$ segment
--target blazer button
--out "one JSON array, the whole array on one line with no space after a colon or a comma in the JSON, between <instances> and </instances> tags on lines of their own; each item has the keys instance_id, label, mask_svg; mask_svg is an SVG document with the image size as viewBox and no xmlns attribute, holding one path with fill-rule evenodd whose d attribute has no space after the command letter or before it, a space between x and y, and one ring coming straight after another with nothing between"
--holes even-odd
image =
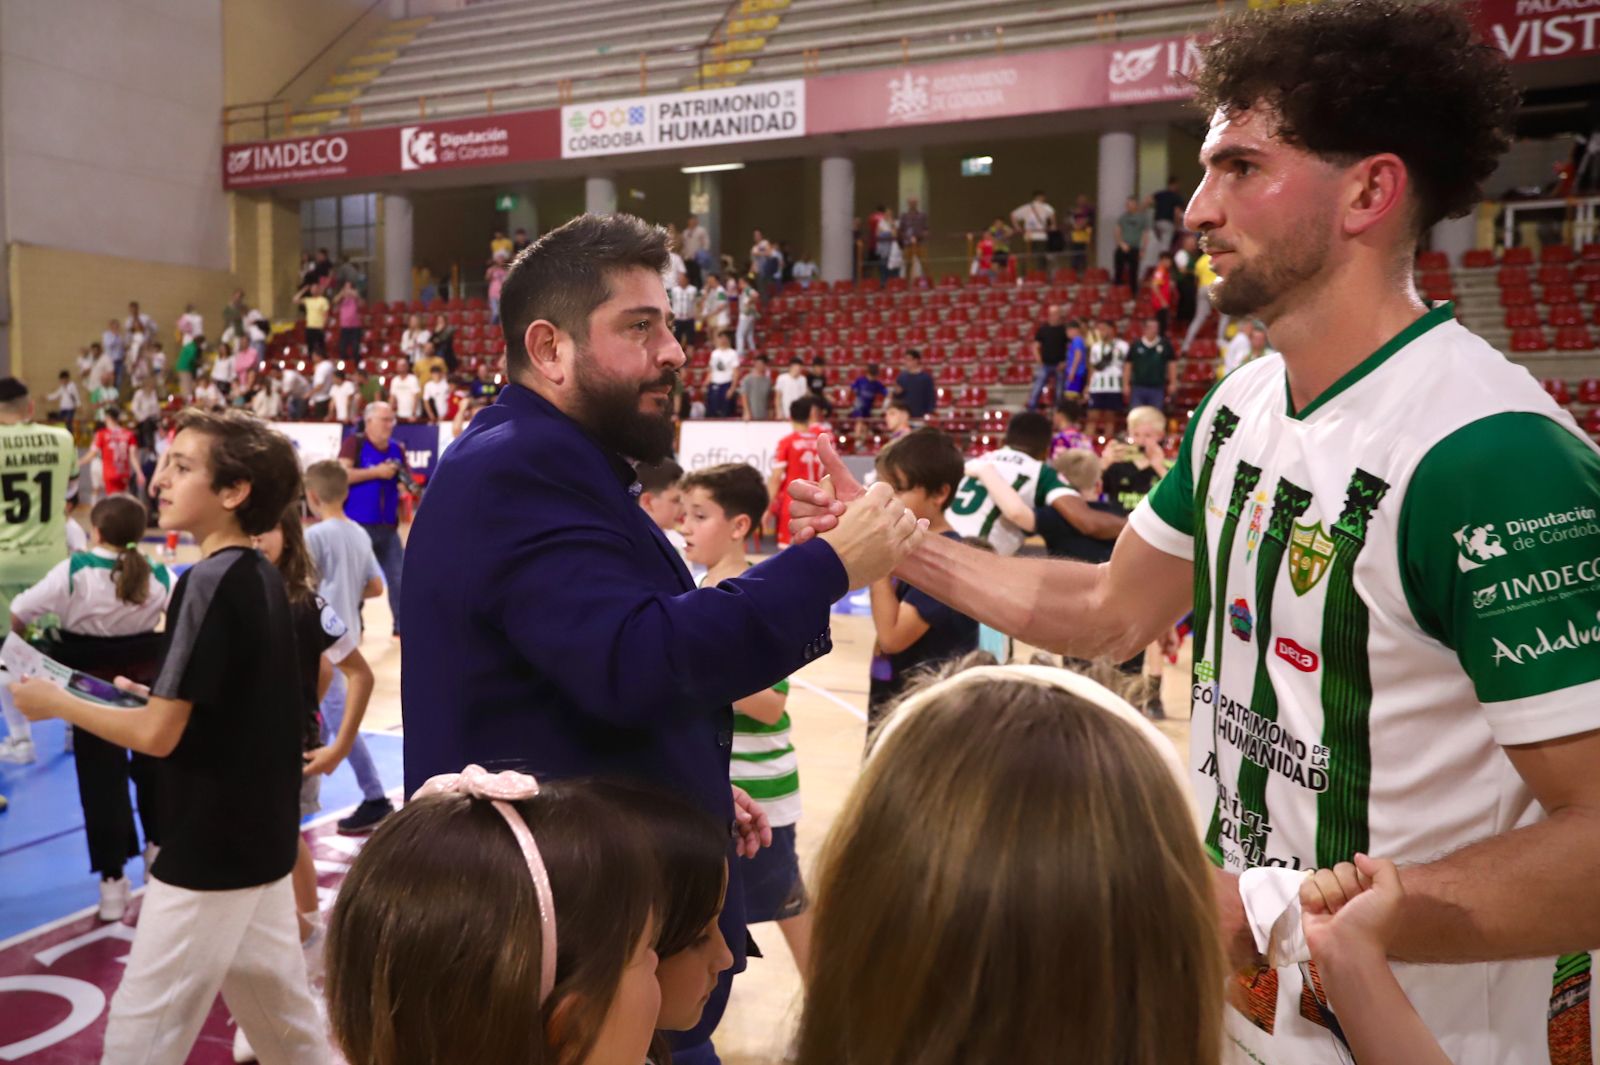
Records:
<instances>
[{"instance_id":1,"label":"blazer button","mask_svg":"<svg viewBox=\"0 0 1600 1065\"><path fill-rule=\"evenodd\" d=\"M717 734L717 743L720 748L730 748L732 739L732 729L726 729L724 730L719 730Z\"/></svg>"}]
</instances>

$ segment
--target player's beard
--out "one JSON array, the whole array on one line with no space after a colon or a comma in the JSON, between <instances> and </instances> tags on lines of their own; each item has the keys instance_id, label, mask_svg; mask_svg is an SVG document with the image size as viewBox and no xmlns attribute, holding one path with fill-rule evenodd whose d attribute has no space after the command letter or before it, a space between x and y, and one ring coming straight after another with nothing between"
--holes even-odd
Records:
<instances>
[{"instance_id":1,"label":"player's beard","mask_svg":"<svg viewBox=\"0 0 1600 1065\"><path fill-rule=\"evenodd\" d=\"M651 414L640 410L641 397L647 389L672 387L678 372L669 369L656 379L643 385L615 379L599 373L585 353L580 352L576 361L575 380L579 403L577 420L601 445L636 461L654 464L672 455L674 440L674 428L670 408L664 414Z\"/></svg>"},{"instance_id":2,"label":"player's beard","mask_svg":"<svg viewBox=\"0 0 1600 1065\"><path fill-rule=\"evenodd\" d=\"M1270 308L1281 305L1296 288L1319 274L1326 264L1330 243L1327 217L1308 218L1295 225L1286 237L1268 242L1262 250L1247 261L1237 252L1227 275L1212 285L1209 294L1213 306L1221 314L1234 317L1259 317ZM1207 250L1232 250L1213 247Z\"/></svg>"}]
</instances>

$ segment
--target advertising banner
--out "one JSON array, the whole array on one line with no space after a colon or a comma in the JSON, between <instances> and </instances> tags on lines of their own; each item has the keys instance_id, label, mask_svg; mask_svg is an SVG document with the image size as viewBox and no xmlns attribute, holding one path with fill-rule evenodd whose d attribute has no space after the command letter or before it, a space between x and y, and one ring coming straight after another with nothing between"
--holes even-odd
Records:
<instances>
[{"instance_id":1,"label":"advertising banner","mask_svg":"<svg viewBox=\"0 0 1600 1065\"><path fill-rule=\"evenodd\" d=\"M1476 9L1479 28L1485 39L1496 43L1513 62L1549 60L1600 53L1600 0L1481 0Z\"/></svg>"},{"instance_id":2,"label":"advertising banner","mask_svg":"<svg viewBox=\"0 0 1600 1065\"><path fill-rule=\"evenodd\" d=\"M351 129L298 139L223 146L223 180L225 189L243 189L337 179L345 179L550 159L558 155L558 115L551 109L369 129Z\"/></svg>"},{"instance_id":3,"label":"advertising banner","mask_svg":"<svg viewBox=\"0 0 1600 1065\"><path fill-rule=\"evenodd\" d=\"M564 106L561 110L560 157L574 158L799 137L807 134L806 81L788 80L701 91L653 95Z\"/></svg>"},{"instance_id":4,"label":"advertising banner","mask_svg":"<svg viewBox=\"0 0 1600 1065\"><path fill-rule=\"evenodd\" d=\"M790 423L777 421L689 420L682 423L677 460L686 472L690 472L728 463L746 463L758 469L764 477L771 474L774 453L779 442L793 430Z\"/></svg>"},{"instance_id":5,"label":"advertising banner","mask_svg":"<svg viewBox=\"0 0 1600 1065\"><path fill-rule=\"evenodd\" d=\"M337 423L319 422L274 422L273 428L287 437L295 447L303 468L322 460L337 459L345 428Z\"/></svg>"}]
</instances>

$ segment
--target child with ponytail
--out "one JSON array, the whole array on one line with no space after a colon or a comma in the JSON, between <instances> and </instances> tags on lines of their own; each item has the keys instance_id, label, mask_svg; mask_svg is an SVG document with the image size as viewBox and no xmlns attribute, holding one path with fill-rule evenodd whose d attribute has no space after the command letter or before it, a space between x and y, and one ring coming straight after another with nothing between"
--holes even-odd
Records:
<instances>
[{"instance_id":1,"label":"child with ponytail","mask_svg":"<svg viewBox=\"0 0 1600 1065\"><path fill-rule=\"evenodd\" d=\"M112 495L95 504L89 516L93 531L91 550L75 553L51 569L41 581L11 601L11 629L21 635L32 623L57 619L48 639L40 641L41 650L65 664L109 682L122 675L145 684L153 680L161 662L162 640L157 632L172 588L172 577L163 565L151 563L138 548L149 518L144 506L128 495ZM100 919L114 922L124 917L131 885L124 873L125 861L141 852L128 785L131 776L138 794L138 813L144 829L146 873L160 843L154 759L111 743L80 729L73 746L91 870L100 873Z\"/></svg>"}]
</instances>

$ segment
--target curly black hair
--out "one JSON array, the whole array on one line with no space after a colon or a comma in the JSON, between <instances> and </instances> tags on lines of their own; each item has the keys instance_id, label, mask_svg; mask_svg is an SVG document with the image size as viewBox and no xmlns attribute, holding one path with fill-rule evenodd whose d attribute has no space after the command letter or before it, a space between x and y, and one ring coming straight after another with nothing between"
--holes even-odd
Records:
<instances>
[{"instance_id":1,"label":"curly black hair","mask_svg":"<svg viewBox=\"0 0 1600 1065\"><path fill-rule=\"evenodd\" d=\"M1208 115L1219 109L1227 114L1263 107L1275 113L1279 138L1328 160L1351 160L1386 152L1400 156L1408 169L1417 205L1415 223L1424 230L1444 218L1465 216L1482 196L1482 186L1509 145L1519 98L1501 50L1475 37L1465 9L1452 3L1418 3L1405 0L1332 0L1293 9L1249 11L1220 20L1214 37L1203 48L1203 65L1194 77L1198 102Z\"/></svg>"}]
</instances>

